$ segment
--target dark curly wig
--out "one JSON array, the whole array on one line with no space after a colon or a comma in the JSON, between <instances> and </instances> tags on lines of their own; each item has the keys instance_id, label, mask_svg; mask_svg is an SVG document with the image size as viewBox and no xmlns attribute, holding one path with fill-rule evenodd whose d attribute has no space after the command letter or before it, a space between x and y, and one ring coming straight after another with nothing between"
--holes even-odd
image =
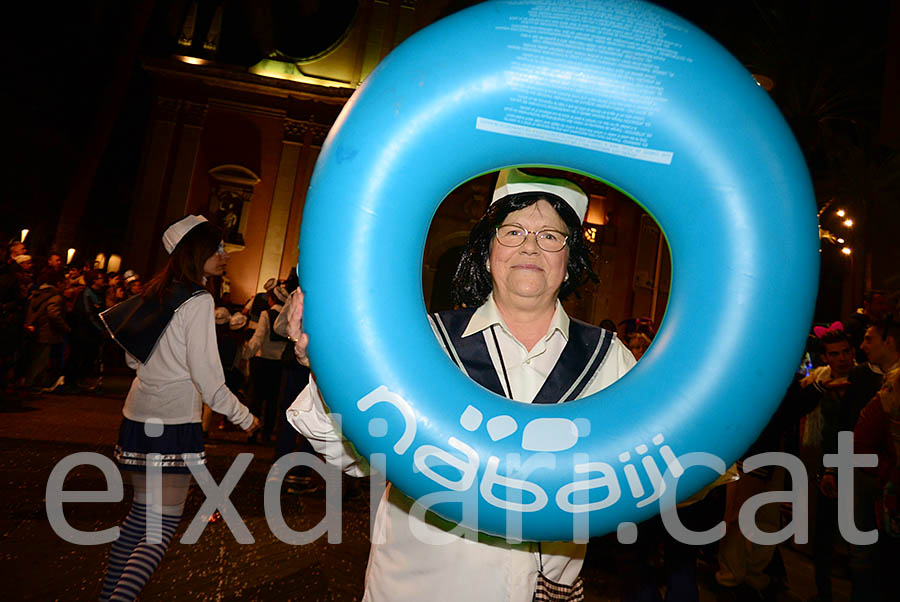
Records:
<instances>
[{"instance_id":1,"label":"dark curly wig","mask_svg":"<svg viewBox=\"0 0 900 602\"><path fill-rule=\"evenodd\" d=\"M592 268L591 252L581 233L581 222L574 210L561 197L545 192L526 192L507 196L491 204L485 214L472 230L461 260L457 268L453 282L452 299L455 306L478 307L486 301L493 288L492 278L486 267L495 230L510 213L527 207L541 200L546 200L565 222L569 235L567 243L568 251L567 279L563 282L558 295L562 300L588 280L599 281Z\"/></svg>"}]
</instances>

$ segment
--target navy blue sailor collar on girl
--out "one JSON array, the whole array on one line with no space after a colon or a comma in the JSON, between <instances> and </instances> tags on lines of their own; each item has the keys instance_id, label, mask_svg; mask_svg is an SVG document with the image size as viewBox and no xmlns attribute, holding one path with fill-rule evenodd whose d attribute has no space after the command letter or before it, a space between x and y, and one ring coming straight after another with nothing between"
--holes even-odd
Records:
<instances>
[{"instance_id":1,"label":"navy blue sailor collar on girl","mask_svg":"<svg viewBox=\"0 0 900 602\"><path fill-rule=\"evenodd\" d=\"M145 299L140 295L136 295L99 314L100 318L113 340L126 351L142 363L146 363L166 328L177 311L190 299L201 294L210 294L207 290L196 284L178 282L168 294L160 300L157 298Z\"/></svg>"}]
</instances>

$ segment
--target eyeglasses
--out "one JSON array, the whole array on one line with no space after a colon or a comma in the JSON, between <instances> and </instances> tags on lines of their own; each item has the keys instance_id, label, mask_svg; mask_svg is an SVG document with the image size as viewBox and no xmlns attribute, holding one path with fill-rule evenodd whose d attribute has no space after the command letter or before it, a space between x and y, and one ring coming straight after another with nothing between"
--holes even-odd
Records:
<instances>
[{"instance_id":1,"label":"eyeglasses","mask_svg":"<svg viewBox=\"0 0 900 602\"><path fill-rule=\"evenodd\" d=\"M568 236L558 230L546 229L534 232L526 229L518 225L502 225L496 228L496 237L499 244L508 247L518 247L523 245L529 234L534 234L536 242L539 248L548 252L557 252L563 249L567 245Z\"/></svg>"}]
</instances>

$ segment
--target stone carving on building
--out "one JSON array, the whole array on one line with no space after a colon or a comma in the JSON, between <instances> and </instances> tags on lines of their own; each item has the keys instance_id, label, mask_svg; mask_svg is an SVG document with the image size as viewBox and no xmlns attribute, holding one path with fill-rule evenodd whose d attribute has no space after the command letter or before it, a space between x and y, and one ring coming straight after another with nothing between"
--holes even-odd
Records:
<instances>
[{"instance_id":1,"label":"stone carving on building","mask_svg":"<svg viewBox=\"0 0 900 602\"><path fill-rule=\"evenodd\" d=\"M249 215L249 207L256 184L260 183L260 178L250 170L240 165L220 165L209 170L210 185L209 202L209 212L213 223L222 230L226 250L230 252L243 249L245 244L244 236Z\"/></svg>"},{"instance_id":2,"label":"stone carving on building","mask_svg":"<svg viewBox=\"0 0 900 602\"><path fill-rule=\"evenodd\" d=\"M308 120L284 119L284 140L301 144L305 142L307 134L310 134L310 144L314 146L321 146L330 130L330 126L315 122L314 116L310 116Z\"/></svg>"}]
</instances>

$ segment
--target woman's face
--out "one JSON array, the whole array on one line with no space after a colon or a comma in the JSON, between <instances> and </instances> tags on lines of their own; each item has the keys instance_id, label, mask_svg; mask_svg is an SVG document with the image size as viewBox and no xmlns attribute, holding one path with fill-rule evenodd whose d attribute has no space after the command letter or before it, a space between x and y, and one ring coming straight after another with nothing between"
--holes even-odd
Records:
<instances>
[{"instance_id":1,"label":"woman's face","mask_svg":"<svg viewBox=\"0 0 900 602\"><path fill-rule=\"evenodd\" d=\"M640 360L643 355L649 346L649 343L647 337L640 335L632 335L628 342L628 348L630 349L636 360Z\"/></svg>"},{"instance_id":2,"label":"woman's face","mask_svg":"<svg viewBox=\"0 0 900 602\"><path fill-rule=\"evenodd\" d=\"M208 258L205 262L203 268L205 276L209 277L216 276L220 276L224 274L229 256L220 245L218 251Z\"/></svg>"},{"instance_id":3,"label":"woman's face","mask_svg":"<svg viewBox=\"0 0 900 602\"><path fill-rule=\"evenodd\" d=\"M538 246L535 235L529 234L519 247L507 247L498 243L496 237L492 240L489 259L489 270L492 276L494 298L499 304L508 303L521 307L523 303L536 306L555 305L558 292L565 278L568 259L568 246L557 252L546 252ZM569 234L565 222L547 201L539 199L536 203L508 214L501 225L517 225L531 232L550 229Z\"/></svg>"}]
</instances>

